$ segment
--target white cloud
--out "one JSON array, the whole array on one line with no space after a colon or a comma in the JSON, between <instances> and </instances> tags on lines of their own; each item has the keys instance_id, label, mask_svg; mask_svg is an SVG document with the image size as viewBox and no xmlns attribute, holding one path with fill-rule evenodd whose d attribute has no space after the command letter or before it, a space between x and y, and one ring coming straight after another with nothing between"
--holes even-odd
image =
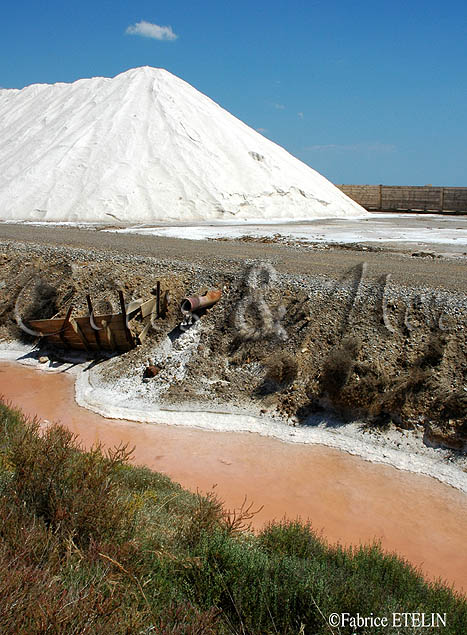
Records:
<instances>
[{"instance_id":1,"label":"white cloud","mask_svg":"<svg viewBox=\"0 0 467 635\"><path fill-rule=\"evenodd\" d=\"M302 112L298 112L297 114L299 118L299 119L303 119L304 117L304 113Z\"/></svg>"},{"instance_id":2,"label":"white cloud","mask_svg":"<svg viewBox=\"0 0 467 635\"><path fill-rule=\"evenodd\" d=\"M280 103L274 103L274 108L278 109L279 110L283 110L285 109L285 105Z\"/></svg>"},{"instance_id":3,"label":"white cloud","mask_svg":"<svg viewBox=\"0 0 467 635\"><path fill-rule=\"evenodd\" d=\"M141 21L132 25L128 26L125 32L130 35L136 35L161 40L169 41L177 39L178 37L173 31L171 26L161 26L145 21Z\"/></svg>"},{"instance_id":4,"label":"white cloud","mask_svg":"<svg viewBox=\"0 0 467 635\"><path fill-rule=\"evenodd\" d=\"M346 144L336 144L314 145L305 147L304 149L310 151L323 152L327 151L344 152L361 152L384 153L388 153L396 151L396 146L392 144L386 144L378 142L372 143L361 143L345 145Z\"/></svg>"}]
</instances>

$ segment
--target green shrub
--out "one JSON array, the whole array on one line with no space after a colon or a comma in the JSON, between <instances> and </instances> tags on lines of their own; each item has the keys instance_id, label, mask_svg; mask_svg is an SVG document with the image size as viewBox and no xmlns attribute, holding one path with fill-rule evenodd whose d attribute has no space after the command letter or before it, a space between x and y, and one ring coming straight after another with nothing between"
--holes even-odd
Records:
<instances>
[{"instance_id":1,"label":"green shrub","mask_svg":"<svg viewBox=\"0 0 467 635\"><path fill-rule=\"evenodd\" d=\"M59 527L62 534L67 537L72 537L75 543L82 546L89 543L90 539L103 540L111 537L113 541L126 538L131 526L128 504L119 499L117 481L115 477L117 467L127 460L129 454L124 446L110 451L105 456L99 446L86 453L79 452L75 435L59 425L51 425L40 435L37 421L24 423L21 434L17 430L12 439L9 454L9 461L14 471L14 477L11 482L12 496L16 497L19 504L24 504L32 512L44 520L45 524L55 529Z\"/></svg>"},{"instance_id":2,"label":"green shrub","mask_svg":"<svg viewBox=\"0 0 467 635\"><path fill-rule=\"evenodd\" d=\"M313 558L322 557L326 552L326 546L324 541L315 534L309 522L306 523L297 520L293 521L284 521L277 523L268 524L258 536L258 545L270 553L277 555L292 556L298 558Z\"/></svg>"},{"instance_id":3,"label":"green shrub","mask_svg":"<svg viewBox=\"0 0 467 635\"><path fill-rule=\"evenodd\" d=\"M165 476L127 465L128 452L123 448L104 454L99 447L90 452L80 452L74 436L62 428L53 425L41 433L37 422L29 421L0 403L0 632L7 635L19 633L124 634L210 635L214 633L278 634L330 634L327 617L332 611L389 616L393 611L448 613L448 626L441 632L451 635L463 633L467 622L467 600L441 584L427 583L418 571L393 554L384 553L378 545L349 548L330 546L306 524L294 520L269 525L257 535L239 530L252 513L246 504L234 517L224 510L215 495L189 494ZM353 630L341 628L343 635Z\"/></svg>"}]
</instances>

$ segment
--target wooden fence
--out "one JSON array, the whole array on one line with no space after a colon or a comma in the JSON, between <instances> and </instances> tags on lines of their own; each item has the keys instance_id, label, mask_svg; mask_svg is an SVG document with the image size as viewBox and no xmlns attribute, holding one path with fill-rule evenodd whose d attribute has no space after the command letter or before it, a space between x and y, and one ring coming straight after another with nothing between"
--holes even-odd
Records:
<instances>
[{"instance_id":1,"label":"wooden fence","mask_svg":"<svg viewBox=\"0 0 467 635\"><path fill-rule=\"evenodd\" d=\"M369 185L338 185L337 187L352 199L367 209L382 211L401 211L467 213L467 187L399 186Z\"/></svg>"}]
</instances>

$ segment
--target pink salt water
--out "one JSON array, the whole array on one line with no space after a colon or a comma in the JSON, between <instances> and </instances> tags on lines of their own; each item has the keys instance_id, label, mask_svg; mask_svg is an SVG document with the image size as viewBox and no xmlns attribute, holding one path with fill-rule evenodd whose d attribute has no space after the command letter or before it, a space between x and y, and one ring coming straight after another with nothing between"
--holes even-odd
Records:
<instances>
[{"instance_id":1,"label":"pink salt water","mask_svg":"<svg viewBox=\"0 0 467 635\"><path fill-rule=\"evenodd\" d=\"M106 419L76 405L72 378L65 374L45 373L16 364L2 363L0 367L0 394L29 415L37 415L41 420L58 421L77 434L86 449L99 442L108 447L113 447L123 442L134 448L133 462L164 473L190 490L208 491L213 487L229 509L240 507L244 498L263 508L254 518L253 526L258 529L268 521L285 517L307 519L330 543L355 544L380 540L385 550L394 551L419 567L430 580L439 578L467 593L467 558L466 553L467 495L428 477L398 470L389 466L370 462L341 451L318 445L291 444L253 434L203 431L196 428L138 423Z\"/></svg>"}]
</instances>

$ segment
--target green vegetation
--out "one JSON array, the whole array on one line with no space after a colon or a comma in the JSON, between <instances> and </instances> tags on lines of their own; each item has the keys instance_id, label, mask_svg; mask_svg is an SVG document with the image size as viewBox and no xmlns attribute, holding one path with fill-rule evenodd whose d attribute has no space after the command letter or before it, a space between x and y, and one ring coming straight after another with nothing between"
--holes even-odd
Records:
<instances>
[{"instance_id":1,"label":"green vegetation","mask_svg":"<svg viewBox=\"0 0 467 635\"><path fill-rule=\"evenodd\" d=\"M437 629L424 628L422 633L441 632L459 635L467 629L467 600L440 584L426 583L418 572L394 555L384 553L377 545L351 549L328 546L308 525L293 521L270 525L256 536L243 528L249 517L247 509L234 515L227 513L213 494L205 496L190 494L161 474L127 465L128 453L124 447L105 454L99 447L88 453L80 451L73 434L55 424L41 432L37 421L30 421L0 401L0 632L5 635L23 633L109 634L130 633L146 634L273 633L351 633L355 629L329 627L326 617L333 612L367 615L391 615L393 611L447 614L447 628ZM382 629L357 629L357 633L398 633L390 627ZM408 628L403 633L422 632Z\"/></svg>"}]
</instances>

